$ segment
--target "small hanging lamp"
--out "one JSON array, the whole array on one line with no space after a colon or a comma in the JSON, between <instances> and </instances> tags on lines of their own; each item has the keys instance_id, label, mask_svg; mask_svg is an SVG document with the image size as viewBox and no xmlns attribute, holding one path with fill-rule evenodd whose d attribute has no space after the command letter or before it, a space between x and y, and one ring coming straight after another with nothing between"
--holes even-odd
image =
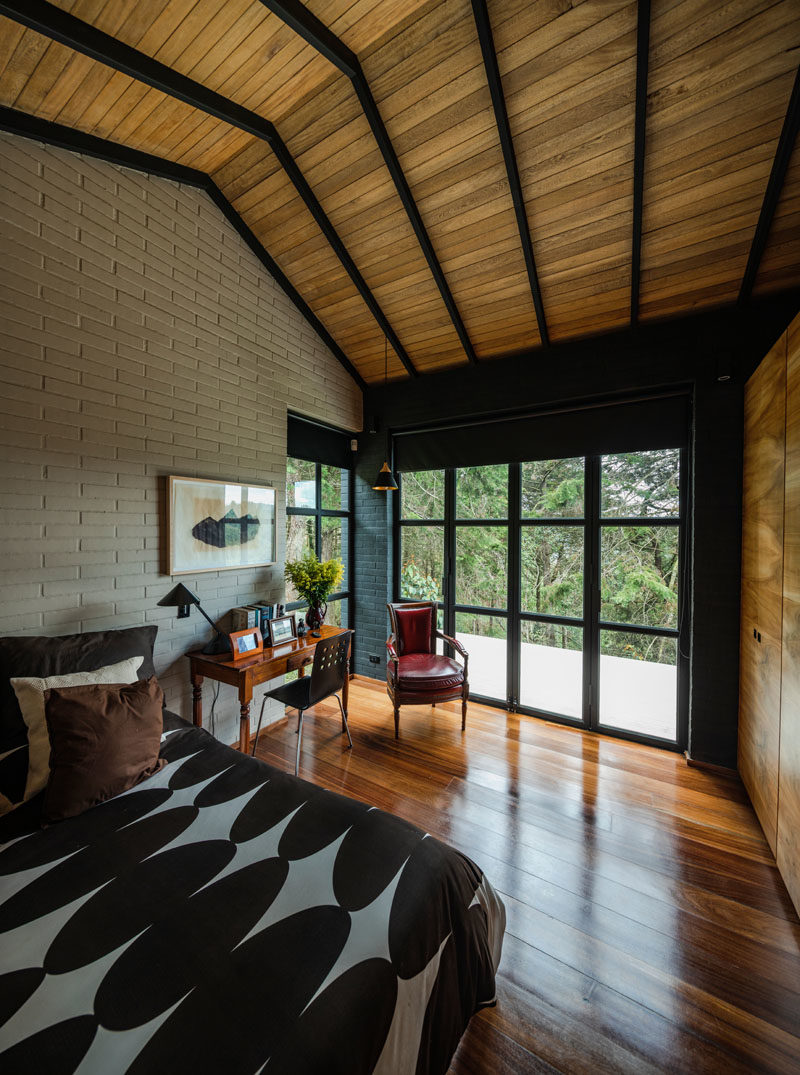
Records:
<instances>
[{"instance_id":1,"label":"small hanging lamp","mask_svg":"<svg viewBox=\"0 0 800 1075\"><path fill-rule=\"evenodd\" d=\"M388 460L391 454L388 439L388 432L387 430L386 458L371 488L376 491L395 491L398 487ZM388 341L385 336L385 362L384 387L388 382Z\"/></svg>"}]
</instances>

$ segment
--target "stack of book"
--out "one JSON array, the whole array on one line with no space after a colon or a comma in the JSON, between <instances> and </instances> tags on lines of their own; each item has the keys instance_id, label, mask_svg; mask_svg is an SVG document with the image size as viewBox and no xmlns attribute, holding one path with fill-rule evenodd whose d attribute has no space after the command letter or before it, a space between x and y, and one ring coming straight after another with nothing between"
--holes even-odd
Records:
<instances>
[{"instance_id":1,"label":"stack of book","mask_svg":"<svg viewBox=\"0 0 800 1075\"><path fill-rule=\"evenodd\" d=\"M231 631L237 631L258 627L263 636L267 631L267 623L273 616L274 609L272 605L264 602L258 602L253 604L234 608L231 611Z\"/></svg>"}]
</instances>

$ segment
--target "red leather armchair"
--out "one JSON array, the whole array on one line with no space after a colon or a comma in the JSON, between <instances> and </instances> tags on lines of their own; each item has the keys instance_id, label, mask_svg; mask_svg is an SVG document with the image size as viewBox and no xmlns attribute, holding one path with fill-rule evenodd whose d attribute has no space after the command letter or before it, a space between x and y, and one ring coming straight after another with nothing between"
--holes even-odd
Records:
<instances>
[{"instance_id":1,"label":"red leather armchair","mask_svg":"<svg viewBox=\"0 0 800 1075\"><path fill-rule=\"evenodd\" d=\"M437 630L437 606L435 602L388 603L392 632L387 642L387 692L393 703L395 730L395 737L399 738L399 709L402 704L428 705L459 698L462 702L462 732L465 728L469 693L468 676L468 654L461 643ZM441 638L452 646L463 659L463 665L448 657L436 653L436 638Z\"/></svg>"}]
</instances>

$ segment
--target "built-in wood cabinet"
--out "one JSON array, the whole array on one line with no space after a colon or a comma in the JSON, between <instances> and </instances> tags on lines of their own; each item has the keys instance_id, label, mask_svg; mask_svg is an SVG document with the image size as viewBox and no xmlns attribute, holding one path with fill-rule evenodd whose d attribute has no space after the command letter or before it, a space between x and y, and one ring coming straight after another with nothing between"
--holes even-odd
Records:
<instances>
[{"instance_id":1,"label":"built-in wood cabinet","mask_svg":"<svg viewBox=\"0 0 800 1075\"><path fill-rule=\"evenodd\" d=\"M777 849L776 856L778 864L796 908L800 909L800 316L792 324L787 333L786 426L784 532L781 712Z\"/></svg>"},{"instance_id":2,"label":"built-in wood cabinet","mask_svg":"<svg viewBox=\"0 0 800 1075\"><path fill-rule=\"evenodd\" d=\"M739 738L738 755L739 771L794 902L800 909L800 316L773 346L745 387Z\"/></svg>"}]
</instances>

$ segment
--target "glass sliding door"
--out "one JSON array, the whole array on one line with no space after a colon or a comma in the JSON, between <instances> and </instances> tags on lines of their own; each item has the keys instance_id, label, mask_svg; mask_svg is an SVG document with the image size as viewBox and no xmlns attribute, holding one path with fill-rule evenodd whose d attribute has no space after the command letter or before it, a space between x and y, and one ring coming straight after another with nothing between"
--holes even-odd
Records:
<instances>
[{"instance_id":1,"label":"glass sliding door","mask_svg":"<svg viewBox=\"0 0 800 1075\"><path fill-rule=\"evenodd\" d=\"M418 601L427 600L444 601L445 550L445 472L441 470L409 472L402 475L400 486L400 517L397 538L398 552L397 561L399 569L396 584L397 597L402 600Z\"/></svg>"},{"instance_id":2,"label":"glass sliding door","mask_svg":"<svg viewBox=\"0 0 800 1075\"><path fill-rule=\"evenodd\" d=\"M469 652L470 694L505 704L508 694L509 524L509 466L502 464L457 469L454 474L453 595L454 628L456 636Z\"/></svg>"},{"instance_id":3,"label":"glass sliding door","mask_svg":"<svg viewBox=\"0 0 800 1075\"><path fill-rule=\"evenodd\" d=\"M583 720L584 703L585 503L585 459L573 458L522 463L519 470L520 492L520 572L519 605L520 625L518 646L519 690L514 699L518 708L554 715L578 722Z\"/></svg>"},{"instance_id":4,"label":"glass sliding door","mask_svg":"<svg viewBox=\"0 0 800 1075\"><path fill-rule=\"evenodd\" d=\"M597 726L670 742L678 740L678 668L679 650L682 513L680 450L664 450L603 456L599 462L600 494L599 547L600 576L598 633Z\"/></svg>"},{"instance_id":5,"label":"glass sliding door","mask_svg":"<svg viewBox=\"0 0 800 1075\"><path fill-rule=\"evenodd\" d=\"M471 695L520 711L675 748L684 745L688 667L681 639L687 628L681 579L686 555L685 459L678 449L500 464L401 474L395 591L400 600L437 600L440 604L440 628L459 639L469 652Z\"/></svg>"}]
</instances>

